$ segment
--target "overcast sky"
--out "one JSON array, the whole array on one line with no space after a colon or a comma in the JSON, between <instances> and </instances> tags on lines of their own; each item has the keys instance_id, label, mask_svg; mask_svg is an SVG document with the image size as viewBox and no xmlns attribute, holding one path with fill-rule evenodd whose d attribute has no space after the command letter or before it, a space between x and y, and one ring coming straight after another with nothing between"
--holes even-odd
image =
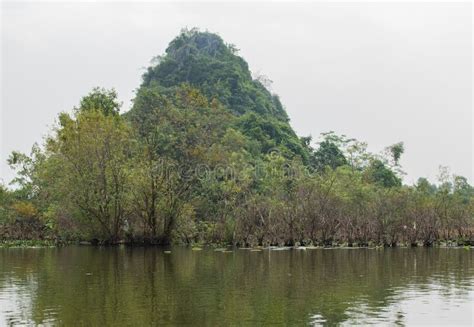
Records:
<instances>
[{"instance_id":1,"label":"overcast sky","mask_svg":"<svg viewBox=\"0 0 474 327\"><path fill-rule=\"evenodd\" d=\"M115 87L127 110L141 80L141 76L152 57L163 53L167 45L183 27L196 27L218 33L226 42L235 44L253 72L265 73L273 82L273 91L280 95L290 117L292 125L300 136L312 135L316 137L322 132L333 130L369 143L369 150L376 152L393 143L404 141L406 150L401 163L407 173L405 181L412 184L420 175L435 180L440 165L449 166L452 173L463 175L473 181L472 52L472 9L470 3L349 3L302 3L220 4L216 3L158 4L100 3L45 4L2 2L1 64L1 177L6 183L14 176L4 161L13 149L28 152L33 142L40 142L50 129L59 112L69 110L95 86Z\"/></svg>"}]
</instances>

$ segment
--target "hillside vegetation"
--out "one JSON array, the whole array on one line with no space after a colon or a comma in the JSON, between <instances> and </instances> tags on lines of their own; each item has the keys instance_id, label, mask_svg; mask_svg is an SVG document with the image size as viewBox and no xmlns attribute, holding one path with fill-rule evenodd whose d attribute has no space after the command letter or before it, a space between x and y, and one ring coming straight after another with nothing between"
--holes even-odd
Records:
<instances>
[{"instance_id":1,"label":"hillside vegetation","mask_svg":"<svg viewBox=\"0 0 474 327\"><path fill-rule=\"evenodd\" d=\"M51 239L63 241L87 240L110 244L122 242L155 244L186 243L236 244L241 246L296 245L430 245L437 243L472 244L474 240L474 190L464 177L451 175L443 168L436 186L423 177L414 185L403 185L400 159L404 151L403 142L388 146L382 155L368 152L366 144L331 132L321 134L316 143L309 137L298 137L292 128L285 110L277 95L272 93L257 79L253 79L248 66L234 46L226 44L217 34L186 29L170 43L163 56L156 57L144 75L130 111L120 115L120 104L114 90L95 88L69 113L60 113L57 125L43 145L33 147L30 155L14 152L7 161L17 173L15 189L0 186L0 236L3 240L18 239Z\"/></svg>"}]
</instances>

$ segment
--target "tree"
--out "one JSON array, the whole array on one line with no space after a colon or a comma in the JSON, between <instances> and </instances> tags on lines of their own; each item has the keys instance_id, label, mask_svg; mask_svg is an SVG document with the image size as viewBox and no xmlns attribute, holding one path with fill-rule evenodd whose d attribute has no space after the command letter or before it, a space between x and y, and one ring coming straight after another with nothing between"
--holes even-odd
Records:
<instances>
[{"instance_id":1,"label":"tree","mask_svg":"<svg viewBox=\"0 0 474 327\"><path fill-rule=\"evenodd\" d=\"M55 182L53 186L61 190L60 198L63 203L79 214L75 215L83 222L87 222L86 228L92 236L108 242L118 242L123 235L128 207L128 192L130 170L128 165L132 146L130 129L122 118L116 115L108 115L109 109L100 107L95 109L87 107L77 111L74 117L64 113L60 115L58 128L55 135L48 140L47 147L50 157L54 164L52 168L56 170Z\"/></svg>"},{"instance_id":2,"label":"tree","mask_svg":"<svg viewBox=\"0 0 474 327\"><path fill-rule=\"evenodd\" d=\"M401 186L401 179L397 177L395 173L390 169L380 160L374 159L371 163L366 172L366 175L369 181L377 184L383 187L396 187Z\"/></svg>"},{"instance_id":3,"label":"tree","mask_svg":"<svg viewBox=\"0 0 474 327\"><path fill-rule=\"evenodd\" d=\"M388 147L387 150L390 153L393 166L397 166L399 165L399 161L401 157L401 156L404 152L404 144L403 142L399 142Z\"/></svg>"},{"instance_id":4,"label":"tree","mask_svg":"<svg viewBox=\"0 0 474 327\"><path fill-rule=\"evenodd\" d=\"M319 143L319 147L314 153L311 159L311 163L312 167L318 171L323 171L328 167L332 169L336 169L336 168L347 164L347 160L343 152L340 148L340 146L346 143L344 137L339 137L331 132L329 133L323 134L324 139Z\"/></svg>"},{"instance_id":5,"label":"tree","mask_svg":"<svg viewBox=\"0 0 474 327\"><path fill-rule=\"evenodd\" d=\"M10 183L19 187L18 195L21 192L23 199L32 199L38 195L40 185L38 177L38 167L45 161L45 157L40 148L37 144L34 144L32 148L29 156L23 153L16 151L12 152L7 160L8 164L12 170L16 171L17 175Z\"/></svg>"},{"instance_id":6,"label":"tree","mask_svg":"<svg viewBox=\"0 0 474 327\"><path fill-rule=\"evenodd\" d=\"M138 187L134 193L135 203L142 207L141 212L146 213L152 237L156 239L158 220L160 220L162 234L160 242L165 243L170 243L178 221L183 221L185 212L191 212L189 204L196 195L201 193L201 182L200 169L206 171L223 162L227 157L224 153L225 149L219 145L226 139L227 131L231 129L233 116L228 112L217 102L209 102L198 90L188 85L183 85L170 94L160 88L142 88L139 92L132 112L128 114L128 118L139 131L139 140L142 156L138 165L142 171L142 185Z\"/></svg>"},{"instance_id":7,"label":"tree","mask_svg":"<svg viewBox=\"0 0 474 327\"><path fill-rule=\"evenodd\" d=\"M108 90L104 88L95 87L89 94L81 99L79 108L76 108L77 111L92 111L99 110L105 115L118 115L120 110L121 104L118 100L116 91L113 89Z\"/></svg>"}]
</instances>

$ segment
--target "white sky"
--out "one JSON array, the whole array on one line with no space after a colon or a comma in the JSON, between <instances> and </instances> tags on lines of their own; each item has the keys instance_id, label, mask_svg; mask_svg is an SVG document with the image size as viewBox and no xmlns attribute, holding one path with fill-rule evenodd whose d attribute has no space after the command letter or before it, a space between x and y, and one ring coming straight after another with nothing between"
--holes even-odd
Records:
<instances>
[{"instance_id":1,"label":"white sky","mask_svg":"<svg viewBox=\"0 0 474 327\"><path fill-rule=\"evenodd\" d=\"M376 152L393 143L404 141L406 150L401 163L407 173L405 181L412 184L420 175L435 180L439 165L449 166L452 172L473 179L472 52L472 7L470 3L264 3L153 3L25 3L3 2L1 9L1 153L1 177L6 183L14 176L4 161L12 150L28 151L34 142L41 142L60 111L69 110L95 86L115 87L126 109L130 107L130 101L141 81L141 75L153 56L163 53L167 45L183 27L196 27L220 34L225 41L236 45L252 70L267 75L273 82L273 89L281 98L291 119L292 125L300 136L314 135L331 130L369 142L369 150Z\"/></svg>"}]
</instances>

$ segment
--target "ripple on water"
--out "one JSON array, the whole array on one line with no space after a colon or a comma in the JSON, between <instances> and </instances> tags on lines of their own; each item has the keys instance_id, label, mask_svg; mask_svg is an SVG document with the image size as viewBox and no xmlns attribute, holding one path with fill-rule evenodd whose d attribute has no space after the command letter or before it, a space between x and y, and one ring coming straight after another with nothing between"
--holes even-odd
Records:
<instances>
[{"instance_id":1,"label":"ripple on water","mask_svg":"<svg viewBox=\"0 0 474 327\"><path fill-rule=\"evenodd\" d=\"M421 285L411 285L405 289L399 287L395 289L393 295L389 297L383 308L371 307L367 302L361 302L357 303L351 308L346 311L346 315L349 317L342 325L392 324L401 325L472 325L474 294L473 280L469 283L465 283L469 286L461 292L453 292L446 294L441 292L447 288L438 284L430 284L419 287Z\"/></svg>"}]
</instances>

